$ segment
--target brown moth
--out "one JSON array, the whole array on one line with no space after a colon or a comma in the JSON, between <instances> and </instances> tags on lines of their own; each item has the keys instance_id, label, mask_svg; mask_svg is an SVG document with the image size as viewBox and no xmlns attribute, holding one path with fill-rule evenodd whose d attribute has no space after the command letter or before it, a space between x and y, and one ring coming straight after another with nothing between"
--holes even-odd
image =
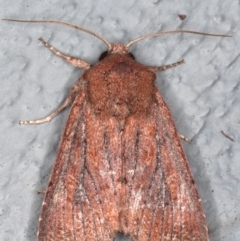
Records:
<instances>
[{"instance_id":1,"label":"brown moth","mask_svg":"<svg viewBox=\"0 0 240 241\"><path fill-rule=\"evenodd\" d=\"M65 102L55 111L45 118L31 121L21 121L20 124L40 124L51 120L63 109L71 104L71 109L64 132L62 136L56 160L54 165L46 192L39 221L38 241L112 241L118 231L128 235L134 241L174 241L208 241L208 232L200 198L196 187L177 131L173 119L167 106L155 84L156 77L155 73L182 64L183 60L176 63L160 67L145 66L134 60L133 55L128 51L131 45L143 39L171 33L190 33L224 37L225 35L208 34L185 30L170 31L146 35L130 42L126 45L117 43L111 44L101 36L81 27L61 22L49 20L40 21L8 20L8 21L63 24L90 33L103 41L109 48L107 52L101 56L100 61L93 66L81 59L65 55L40 38L41 42L54 53L75 66L84 69L83 74L71 89Z\"/></svg>"}]
</instances>

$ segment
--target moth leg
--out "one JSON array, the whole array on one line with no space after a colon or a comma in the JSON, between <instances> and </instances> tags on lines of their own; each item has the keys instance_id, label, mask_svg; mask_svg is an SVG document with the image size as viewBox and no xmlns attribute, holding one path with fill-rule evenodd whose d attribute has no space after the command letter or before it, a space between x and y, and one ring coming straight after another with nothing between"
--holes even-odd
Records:
<instances>
[{"instance_id":1,"label":"moth leg","mask_svg":"<svg viewBox=\"0 0 240 241\"><path fill-rule=\"evenodd\" d=\"M189 143L193 142L191 141L193 140L189 139L183 135L179 133L180 138L185 141Z\"/></svg>"},{"instance_id":2,"label":"moth leg","mask_svg":"<svg viewBox=\"0 0 240 241\"><path fill-rule=\"evenodd\" d=\"M149 70L154 72L155 73L159 71L163 71L168 69L171 68L175 67L181 64L185 63L184 59L180 61L178 61L178 62L163 66L156 67L150 66L148 66L148 68Z\"/></svg>"},{"instance_id":3,"label":"moth leg","mask_svg":"<svg viewBox=\"0 0 240 241\"><path fill-rule=\"evenodd\" d=\"M47 192L44 190L40 190L36 192L39 194L45 194Z\"/></svg>"},{"instance_id":4,"label":"moth leg","mask_svg":"<svg viewBox=\"0 0 240 241\"><path fill-rule=\"evenodd\" d=\"M82 79L80 78L74 85L69 92L67 97L64 101L62 105L61 105L54 111L49 115L44 118L33 120L20 121L19 124L22 125L29 125L40 124L51 121L51 120L55 117L64 109L70 105L71 105L75 98L78 93L82 87L81 82Z\"/></svg>"},{"instance_id":5,"label":"moth leg","mask_svg":"<svg viewBox=\"0 0 240 241\"><path fill-rule=\"evenodd\" d=\"M71 64L76 67L81 68L88 69L90 68L90 64L86 62L81 59L75 57L69 56L66 55L59 51L51 45L45 41L41 38L39 38L39 41L44 44L44 46L48 48L50 50L55 54L60 57L64 59Z\"/></svg>"}]
</instances>

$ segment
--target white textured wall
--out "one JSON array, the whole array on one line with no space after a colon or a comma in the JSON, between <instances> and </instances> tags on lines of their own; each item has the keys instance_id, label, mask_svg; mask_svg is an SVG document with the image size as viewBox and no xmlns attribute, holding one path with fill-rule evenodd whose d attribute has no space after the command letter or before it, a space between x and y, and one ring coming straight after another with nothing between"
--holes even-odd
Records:
<instances>
[{"instance_id":1,"label":"white textured wall","mask_svg":"<svg viewBox=\"0 0 240 241\"><path fill-rule=\"evenodd\" d=\"M163 65L185 59L185 64L158 74L157 84L165 98L174 116L179 132L194 140L192 144L183 143L201 195L207 219L211 241L240 241L240 107L240 91L239 87L240 77L240 26L240 5L238 0L226 1L222 0L200 1L152 1L109 1L105 0L95 1L53 0L32 1L28 0L9 1L0 0L0 18L34 19L52 19L65 21L83 26L99 33L111 42L118 41L124 43L144 34L166 30L182 29L231 34L233 38L216 38L194 35L175 35L146 40L133 46L132 51L139 62L149 65ZM45 189L55 157L57 145L67 117L68 109L61 114L50 123L37 126L19 126L17 121L42 117L51 112L65 97L70 87L81 74L81 70L74 68L50 52L38 42L38 38L42 37L56 47L68 54L80 57L91 63L95 63L106 46L94 37L65 27L39 24L34 25L0 21L0 28L0 87L0 150L0 240L9 241L30 241L35 240L39 214L43 197L36 192ZM221 130L233 137L236 142L231 142L220 133ZM176 14L186 14L187 18L182 22Z\"/></svg>"}]
</instances>

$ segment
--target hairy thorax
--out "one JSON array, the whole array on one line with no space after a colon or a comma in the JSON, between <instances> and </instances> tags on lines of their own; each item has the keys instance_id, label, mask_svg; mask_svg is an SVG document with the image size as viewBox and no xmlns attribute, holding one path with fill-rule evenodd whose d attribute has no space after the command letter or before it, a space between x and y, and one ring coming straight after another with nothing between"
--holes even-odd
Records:
<instances>
[{"instance_id":1,"label":"hairy thorax","mask_svg":"<svg viewBox=\"0 0 240 241\"><path fill-rule=\"evenodd\" d=\"M154 84L156 77L154 73L150 71L144 66L137 62L130 56L126 54L123 55L119 54L110 54L94 66L85 72L84 77L88 84L87 88L89 101L92 104L95 114L102 116L103 118L113 116L123 123L126 121L127 117L134 114L138 115L142 115L146 114L150 107L154 102L154 92L155 84Z\"/></svg>"}]
</instances>

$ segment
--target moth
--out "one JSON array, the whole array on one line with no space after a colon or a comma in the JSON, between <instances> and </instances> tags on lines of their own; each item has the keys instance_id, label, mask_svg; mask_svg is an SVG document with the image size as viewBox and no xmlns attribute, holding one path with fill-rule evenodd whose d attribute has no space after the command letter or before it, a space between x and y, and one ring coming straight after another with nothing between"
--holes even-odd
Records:
<instances>
[{"instance_id":1,"label":"moth","mask_svg":"<svg viewBox=\"0 0 240 241\"><path fill-rule=\"evenodd\" d=\"M156 241L160 240L183 241L208 241L208 233L205 216L202 207L200 198L192 174L170 111L155 84L156 72L165 70L183 63L183 60L169 65L157 67L147 66L137 62L129 50L130 46L141 40L166 34L177 33L187 33L226 37L227 35L208 34L185 30L180 30L148 34L136 39L125 45L118 43L111 44L101 36L87 29L66 23L52 20L40 20L32 21L7 19L7 21L61 24L86 32L100 39L108 46L108 50L100 56L99 62L94 65L88 63L81 59L63 54L41 38L39 39L48 49L74 66L85 70L82 75L72 88L63 104L47 117L41 119L28 121L21 121L20 124L39 124L50 121L63 109L71 105L70 113L60 143L56 159L45 194L38 229L38 241L112 241L118 231L128 235L134 241Z\"/></svg>"}]
</instances>

